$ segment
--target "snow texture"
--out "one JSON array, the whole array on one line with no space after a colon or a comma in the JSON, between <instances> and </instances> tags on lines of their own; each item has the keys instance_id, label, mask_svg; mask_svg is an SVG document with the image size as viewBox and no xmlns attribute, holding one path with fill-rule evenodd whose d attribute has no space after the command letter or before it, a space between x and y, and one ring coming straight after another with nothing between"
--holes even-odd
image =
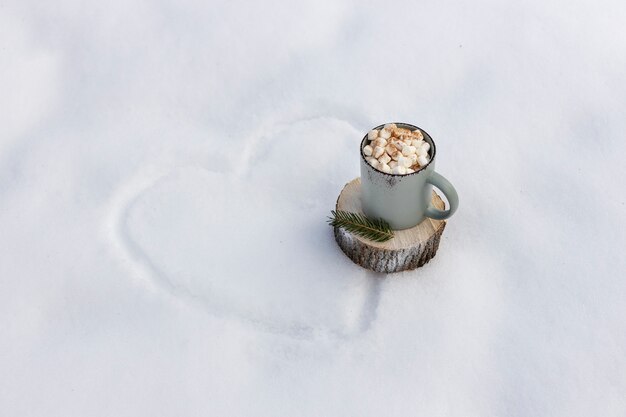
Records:
<instances>
[{"instance_id":1,"label":"snow texture","mask_svg":"<svg viewBox=\"0 0 626 417\"><path fill-rule=\"evenodd\" d=\"M110 0L106 2L9 0L0 7L0 416L626 416L626 141L626 3L622 1L435 2L322 1L284 2ZM461 207L447 225L437 256L420 270L385 277L353 265L338 248L325 221L343 185L358 175L358 143L370 126L400 120L424 127L438 144L437 169L458 188Z\"/></svg>"}]
</instances>

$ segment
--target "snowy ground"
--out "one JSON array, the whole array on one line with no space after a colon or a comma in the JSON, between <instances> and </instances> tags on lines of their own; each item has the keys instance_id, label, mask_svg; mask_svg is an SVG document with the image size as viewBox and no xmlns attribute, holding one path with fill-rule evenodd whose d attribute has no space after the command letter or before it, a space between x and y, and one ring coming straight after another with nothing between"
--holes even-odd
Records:
<instances>
[{"instance_id":1,"label":"snowy ground","mask_svg":"<svg viewBox=\"0 0 626 417\"><path fill-rule=\"evenodd\" d=\"M273 3L175 1L40 2L19 0L0 5L0 416L626 416L626 141L626 2L367 2L322 1ZM358 175L357 143L367 128L393 119L423 126L438 142L438 170L455 184L461 198L461 208L449 223L436 258L419 271L385 277L355 267L337 248L325 220L343 184Z\"/></svg>"}]
</instances>

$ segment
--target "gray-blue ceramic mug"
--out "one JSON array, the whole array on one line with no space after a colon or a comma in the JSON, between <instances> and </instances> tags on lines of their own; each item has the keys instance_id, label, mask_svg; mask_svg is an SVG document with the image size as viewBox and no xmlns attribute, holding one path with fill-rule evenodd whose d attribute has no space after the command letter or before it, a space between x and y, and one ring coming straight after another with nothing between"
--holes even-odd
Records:
<instances>
[{"instance_id":1,"label":"gray-blue ceramic mug","mask_svg":"<svg viewBox=\"0 0 626 417\"><path fill-rule=\"evenodd\" d=\"M436 149L435 143L429 134L416 126L404 123L395 123L399 127L412 130L419 129L430 146L429 152L430 163L411 174L401 175L385 173L373 167L366 161L363 149L368 140L367 133L360 144L361 166L361 200L364 213L369 218L381 218L388 222L393 229L398 230L414 227L427 217L440 220L450 218L457 209L459 202L457 192L450 182L435 171ZM445 196L449 204L449 208L445 210L440 210L431 205L432 191L432 186L438 188ZM373 129L382 129L385 125L380 125Z\"/></svg>"}]
</instances>

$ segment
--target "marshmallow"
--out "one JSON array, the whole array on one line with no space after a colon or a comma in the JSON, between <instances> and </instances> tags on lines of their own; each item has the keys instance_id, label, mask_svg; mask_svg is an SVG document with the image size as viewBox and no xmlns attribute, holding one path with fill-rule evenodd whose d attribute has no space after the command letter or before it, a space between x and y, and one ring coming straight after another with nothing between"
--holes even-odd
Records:
<instances>
[{"instance_id":1,"label":"marshmallow","mask_svg":"<svg viewBox=\"0 0 626 417\"><path fill-rule=\"evenodd\" d=\"M410 146L405 144L402 149L402 154L405 156L409 156L416 153L417 151L417 150L414 146Z\"/></svg>"},{"instance_id":2,"label":"marshmallow","mask_svg":"<svg viewBox=\"0 0 626 417\"><path fill-rule=\"evenodd\" d=\"M417 164L418 155L417 154L413 154L409 156L411 158L412 164L413 165Z\"/></svg>"},{"instance_id":3,"label":"marshmallow","mask_svg":"<svg viewBox=\"0 0 626 417\"><path fill-rule=\"evenodd\" d=\"M413 165L412 161L410 157L400 156L398 160L398 165L400 165L406 168L411 167L409 166Z\"/></svg>"},{"instance_id":4,"label":"marshmallow","mask_svg":"<svg viewBox=\"0 0 626 417\"><path fill-rule=\"evenodd\" d=\"M387 129L381 129L379 133L379 137L381 137L385 139L389 139L391 136L391 131Z\"/></svg>"},{"instance_id":5,"label":"marshmallow","mask_svg":"<svg viewBox=\"0 0 626 417\"><path fill-rule=\"evenodd\" d=\"M384 147L383 148L387 146L387 140L383 138L378 138L373 141L373 144L376 146Z\"/></svg>"},{"instance_id":6,"label":"marshmallow","mask_svg":"<svg viewBox=\"0 0 626 417\"><path fill-rule=\"evenodd\" d=\"M392 161L390 161L389 164L390 168L392 168L392 169L396 167L397 165L398 167L398 162L394 160Z\"/></svg>"},{"instance_id":7,"label":"marshmallow","mask_svg":"<svg viewBox=\"0 0 626 417\"><path fill-rule=\"evenodd\" d=\"M386 173L391 173L392 171L392 170L388 164L384 163L380 163L378 167L378 169Z\"/></svg>"},{"instance_id":8,"label":"marshmallow","mask_svg":"<svg viewBox=\"0 0 626 417\"><path fill-rule=\"evenodd\" d=\"M412 139L411 141L411 145L416 147L417 148L421 147L424 142L421 140L416 139Z\"/></svg>"},{"instance_id":9,"label":"marshmallow","mask_svg":"<svg viewBox=\"0 0 626 417\"><path fill-rule=\"evenodd\" d=\"M379 146L376 146L373 150L373 155L375 158L379 158L384 152L384 148Z\"/></svg>"},{"instance_id":10,"label":"marshmallow","mask_svg":"<svg viewBox=\"0 0 626 417\"><path fill-rule=\"evenodd\" d=\"M417 129L413 131L413 135L417 137L418 139L423 140L423 136L422 132L418 129Z\"/></svg>"},{"instance_id":11,"label":"marshmallow","mask_svg":"<svg viewBox=\"0 0 626 417\"><path fill-rule=\"evenodd\" d=\"M429 161L429 160L426 156L422 155L420 156L419 156L417 161L421 167L423 167L427 165Z\"/></svg>"},{"instance_id":12,"label":"marshmallow","mask_svg":"<svg viewBox=\"0 0 626 417\"><path fill-rule=\"evenodd\" d=\"M398 165L392 169L392 173L398 175L402 175L406 174L406 169L404 166Z\"/></svg>"},{"instance_id":13,"label":"marshmallow","mask_svg":"<svg viewBox=\"0 0 626 417\"><path fill-rule=\"evenodd\" d=\"M398 161L398 159L402 156L401 152L397 151L391 155L392 159L396 161Z\"/></svg>"},{"instance_id":14,"label":"marshmallow","mask_svg":"<svg viewBox=\"0 0 626 417\"><path fill-rule=\"evenodd\" d=\"M428 152L430 148L430 144L429 143L424 141L420 146L422 148L427 152Z\"/></svg>"},{"instance_id":15,"label":"marshmallow","mask_svg":"<svg viewBox=\"0 0 626 417\"><path fill-rule=\"evenodd\" d=\"M410 168L407 168L406 170L406 174L410 174L415 172L416 171Z\"/></svg>"},{"instance_id":16,"label":"marshmallow","mask_svg":"<svg viewBox=\"0 0 626 417\"><path fill-rule=\"evenodd\" d=\"M373 153L373 149L370 145L366 145L363 149L363 153L367 156L371 156Z\"/></svg>"},{"instance_id":17,"label":"marshmallow","mask_svg":"<svg viewBox=\"0 0 626 417\"><path fill-rule=\"evenodd\" d=\"M386 124L384 125L384 129L387 129L391 131L397 128L397 125L394 123L390 123L392 124Z\"/></svg>"},{"instance_id":18,"label":"marshmallow","mask_svg":"<svg viewBox=\"0 0 626 417\"><path fill-rule=\"evenodd\" d=\"M411 135L411 131L408 129L404 128L400 128L396 127L397 128L392 129L392 135L396 137L403 138L406 136L410 136Z\"/></svg>"},{"instance_id":19,"label":"marshmallow","mask_svg":"<svg viewBox=\"0 0 626 417\"><path fill-rule=\"evenodd\" d=\"M385 164L389 163L391 161L391 157L386 153L383 154L383 155L378 158L379 162Z\"/></svg>"},{"instance_id":20,"label":"marshmallow","mask_svg":"<svg viewBox=\"0 0 626 417\"><path fill-rule=\"evenodd\" d=\"M386 153L390 155L390 156L397 152L397 151L396 147L392 144L388 144L385 148Z\"/></svg>"},{"instance_id":21,"label":"marshmallow","mask_svg":"<svg viewBox=\"0 0 626 417\"><path fill-rule=\"evenodd\" d=\"M366 157L367 162L373 167L376 168L379 164L378 160L372 157L368 157L367 159Z\"/></svg>"},{"instance_id":22,"label":"marshmallow","mask_svg":"<svg viewBox=\"0 0 626 417\"><path fill-rule=\"evenodd\" d=\"M421 147L417 148L417 152L416 152L418 156L428 156L428 153L422 145Z\"/></svg>"},{"instance_id":23,"label":"marshmallow","mask_svg":"<svg viewBox=\"0 0 626 417\"><path fill-rule=\"evenodd\" d=\"M368 132L368 138L369 140L373 140L377 138L379 133L379 131L374 129Z\"/></svg>"}]
</instances>

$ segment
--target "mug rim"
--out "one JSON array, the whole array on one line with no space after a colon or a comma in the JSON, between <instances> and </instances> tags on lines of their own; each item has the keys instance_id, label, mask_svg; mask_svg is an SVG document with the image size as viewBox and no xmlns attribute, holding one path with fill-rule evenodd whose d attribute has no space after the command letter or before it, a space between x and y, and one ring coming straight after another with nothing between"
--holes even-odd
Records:
<instances>
[{"instance_id":1,"label":"mug rim","mask_svg":"<svg viewBox=\"0 0 626 417\"><path fill-rule=\"evenodd\" d=\"M421 172L425 169L434 161L436 153L436 146L434 141L431 135L423 129L417 126L408 123L400 122L392 122L379 125L370 129L371 130L377 129L381 129L387 124L395 124L399 127L409 128L412 130L418 129L419 130L430 139L432 151L430 160L427 164L414 172L409 174L400 174L386 173L370 165L365 158L363 151L365 141L368 140L368 136L369 130L364 136L360 144L360 153L362 161L369 167L382 174L391 176L396 177L406 177L417 174Z\"/></svg>"}]
</instances>

